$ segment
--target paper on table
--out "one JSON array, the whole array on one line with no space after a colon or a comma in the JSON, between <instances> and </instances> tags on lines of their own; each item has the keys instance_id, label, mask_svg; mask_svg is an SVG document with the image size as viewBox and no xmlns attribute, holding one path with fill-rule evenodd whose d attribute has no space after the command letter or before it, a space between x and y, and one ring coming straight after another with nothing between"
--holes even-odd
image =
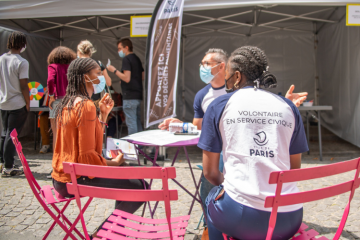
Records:
<instances>
[{"instance_id":1,"label":"paper on table","mask_svg":"<svg viewBox=\"0 0 360 240\"><path fill-rule=\"evenodd\" d=\"M127 160L131 160L136 161L137 159L137 155L131 154L125 154L124 152L124 159ZM109 159L113 158L112 157L110 150L106 150L106 157Z\"/></svg>"},{"instance_id":2,"label":"paper on table","mask_svg":"<svg viewBox=\"0 0 360 240\"><path fill-rule=\"evenodd\" d=\"M132 155L136 155L136 151L135 150L134 144L132 144L126 141L118 139L111 138L107 138L107 151L121 149L124 154Z\"/></svg>"},{"instance_id":3,"label":"paper on table","mask_svg":"<svg viewBox=\"0 0 360 240\"><path fill-rule=\"evenodd\" d=\"M127 136L128 137L120 138L123 140L131 140L139 142L151 144L157 146L162 146L167 145L178 142L191 140L199 138L200 136L201 131L197 131L200 133L197 135L175 135L165 130L147 130L149 131L144 131Z\"/></svg>"}]
</instances>

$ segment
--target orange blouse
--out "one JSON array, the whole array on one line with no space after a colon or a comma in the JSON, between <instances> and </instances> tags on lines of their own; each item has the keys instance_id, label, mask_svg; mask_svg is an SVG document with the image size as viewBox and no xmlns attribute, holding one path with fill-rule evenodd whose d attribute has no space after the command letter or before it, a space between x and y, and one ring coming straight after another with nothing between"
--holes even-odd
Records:
<instances>
[{"instance_id":1,"label":"orange blouse","mask_svg":"<svg viewBox=\"0 0 360 240\"><path fill-rule=\"evenodd\" d=\"M55 148L52 163L53 170L52 175L53 179L60 182L71 182L71 178L69 174L65 174L63 170L63 162L69 162L96 165L107 165L105 159L101 156L103 140L103 129L96 115L96 108L93 102L87 99L82 107L80 116L80 118L76 112L80 105L78 102L72 110L68 119L68 110L66 107L62 114L62 120L64 124L63 126L57 125L57 135Z\"/></svg>"}]
</instances>

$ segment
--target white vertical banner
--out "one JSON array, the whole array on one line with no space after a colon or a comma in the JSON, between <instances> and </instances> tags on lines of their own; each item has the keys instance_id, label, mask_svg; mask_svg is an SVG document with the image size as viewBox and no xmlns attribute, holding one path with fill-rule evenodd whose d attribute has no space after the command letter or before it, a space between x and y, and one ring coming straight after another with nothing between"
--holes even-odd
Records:
<instances>
[{"instance_id":1,"label":"white vertical banner","mask_svg":"<svg viewBox=\"0 0 360 240\"><path fill-rule=\"evenodd\" d=\"M183 15L184 0L159 0L154 10L150 24L147 42L146 59L146 94L146 128L152 125L160 123L167 118L176 116L176 99L179 63L181 36L182 17Z\"/></svg>"}]
</instances>

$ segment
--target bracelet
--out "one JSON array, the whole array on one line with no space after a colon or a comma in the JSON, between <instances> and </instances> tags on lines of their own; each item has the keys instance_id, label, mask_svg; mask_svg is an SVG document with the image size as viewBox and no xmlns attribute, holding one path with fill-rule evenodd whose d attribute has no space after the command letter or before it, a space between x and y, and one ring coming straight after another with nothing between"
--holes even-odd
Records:
<instances>
[{"instance_id":1,"label":"bracelet","mask_svg":"<svg viewBox=\"0 0 360 240\"><path fill-rule=\"evenodd\" d=\"M54 95L55 94L51 95L49 93L49 97L53 97Z\"/></svg>"},{"instance_id":2,"label":"bracelet","mask_svg":"<svg viewBox=\"0 0 360 240\"><path fill-rule=\"evenodd\" d=\"M116 74L117 70L116 68L115 71L112 73Z\"/></svg>"},{"instance_id":3,"label":"bracelet","mask_svg":"<svg viewBox=\"0 0 360 240\"><path fill-rule=\"evenodd\" d=\"M99 122L107 126L108 129L108 124L100 120L99 121Z\"/></svg>"}]
</instances>

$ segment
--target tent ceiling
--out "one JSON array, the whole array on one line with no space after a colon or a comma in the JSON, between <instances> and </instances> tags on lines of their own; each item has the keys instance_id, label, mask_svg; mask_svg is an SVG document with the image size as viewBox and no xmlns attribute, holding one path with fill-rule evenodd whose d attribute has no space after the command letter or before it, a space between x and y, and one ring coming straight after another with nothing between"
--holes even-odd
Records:
<instances>
[{"instance_id":1,"label":"tent ceiling","mask_svg":"<svg viewBox=\"0 0 360 240\"><path fill-rule=\"evenodd\" d=\"M48 0L18 0L14 1L8 0L0 0L0 19L40 18L74 16L113 15L152 13L158 0L138 0L134 1L122 0ZM301 5L324 6L344 6L348 2L344 0L264 0L206 0L185 0L184 11L195 11L212 9L216 10L258 5L270 5L274 4L285 5Z\"/></svg>"},{"instance_id":2,"label":"tent ceiling","mask_svg":"<svg viewBox=\"0 0 360 240\"><path fill-rule=\"evenodd\" d=\"M323 24L328 23L337 23L344 17L344 13L339 19L338 14L334 15L339 9L343 12L345 7L331 6L313 6L273 5L261 6L256 6L242 7L223 9L194 11L184 13L183 24L184 31L183 32L185 36L201 35L224 35L247 36L264 34L276 31L283 31L316 33ZM103 37L118 39L125 36L129 36L130 24L129 20L131 15L81 16L20 19L0 20L0 25L11 27L20 28L29 33L38 34L60 40L69 39L91 35L100 35Z\"/></svg>"}]
</instances>

